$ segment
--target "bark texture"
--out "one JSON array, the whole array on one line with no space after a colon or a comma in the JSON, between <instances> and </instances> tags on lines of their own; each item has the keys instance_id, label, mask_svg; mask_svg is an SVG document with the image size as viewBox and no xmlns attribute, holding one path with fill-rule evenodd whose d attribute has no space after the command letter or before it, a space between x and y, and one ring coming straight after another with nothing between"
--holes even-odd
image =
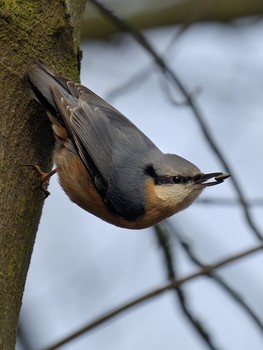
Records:
<instances>
[{"instance_id":1,"label":"bark texture","mask_svg":"<svg viewBox=\"0 0 263 350\"><path fill-rule=\"evenodd\" d=\"M0 141L0 349L8 350L15 348L16 332L25 282L44 200L43 195L37 188L38 183L36 175L30 169L19 166L26 163L37 164L44 170L49 170L51 166L51 157L53 145L53 139L50 126L45 114L37 103L32 100L28 94L23 77L34 61L41 60L54 69L74 79L78 79L80 53L78 48L80 33L80 23L86 0L65 1L61 0L5 0L0 2Z\"/></svg>"}]
</instances>

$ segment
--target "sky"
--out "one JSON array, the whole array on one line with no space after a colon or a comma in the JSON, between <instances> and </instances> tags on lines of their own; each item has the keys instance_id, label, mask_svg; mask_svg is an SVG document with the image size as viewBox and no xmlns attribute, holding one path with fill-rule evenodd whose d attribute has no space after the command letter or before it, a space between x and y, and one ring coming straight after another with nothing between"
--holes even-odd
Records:
<instances>
[{"instance_id":1,"label":"sky","mask_svg":"<svg viewBox=\"0 0 263 350\"><path fill-rule=\"evenodd\" d=\"M21 316L22 327L29 336L33 350L40 350L62 338L107 311L131 299L166 283L166 273L162 251L158 245L153 229L134 231L121 229L106 223L79 208L67 198L54 175L48 188L51 193L45 203L27 280ZM262 43L263 21L247 20L234 25L212 24L194 25L174 41L178 26L146 31L147 38L160 54L164 54L168 63L182 80L189 91L193 93L216 143L231 166L235 175L249 201L262 198L262 174L263 124L262 120L263 106L263 48ZM83 58L81 72L81 82L112 104L132 121L165 153L176 153L191 161L205 172L224 171L223 167L205 140L190 109L184 105L176 106L167 95L167 85L152 60L132 38L125 34L110 42L82 42ZM175 293L171 291L132 310L61 348L67 350L128 350L135 349L154 350L175 348L186 350L202 350L207 348L183 314ZM191 207L169 219L191 246L196 255L205 263L212 263L253 246L259 243L245 222L242 210L238 205L224 206L220 205L195 203ZM263 345L263 335L243 310L212 280L202 277L185 284L184 291L192 311L207 329L218 349L261 350ZM217 272L228 284L238 291L263 322L263 282L262 273L263 253L258 253L226 266ZM176 237L172 235L171 243L178 278L199 270L187 257L181 248ZM237 199L230 179L220 185L206 189L200 198ZM263 225L262 208L254 205L251 210L254 219L261 231ZM184 101L177 89L169 85L170 93L176 101ZM124 87L137 74L141 77L138 82ZM117 94L113 94L116 88L121 88ZM18 343L17 350L22 350Z\"/></svg>"}]
</instances>

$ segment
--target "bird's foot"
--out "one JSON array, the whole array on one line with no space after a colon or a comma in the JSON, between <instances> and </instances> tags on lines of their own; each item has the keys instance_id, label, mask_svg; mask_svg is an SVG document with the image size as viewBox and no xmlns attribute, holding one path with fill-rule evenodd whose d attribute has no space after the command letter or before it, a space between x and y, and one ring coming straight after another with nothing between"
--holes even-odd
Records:
<instances>
[{"instance_id":1,"label":"bird's foot","mask_svg":"<svg viewBox=\"0 0 263 350\"><path fill-rule=\"evenodd\" d=\"M42 192L44 192L45 198L47 198L50 194L50 193L46 188L49 183L49 178L57 172L57 169L53 169L50 173L42 172L39 166L30 164L21 164L21 166L24 166L29 167L34 171L36 172L39 178L40 183L39 187Z\"/></svg>"}]
</instances>

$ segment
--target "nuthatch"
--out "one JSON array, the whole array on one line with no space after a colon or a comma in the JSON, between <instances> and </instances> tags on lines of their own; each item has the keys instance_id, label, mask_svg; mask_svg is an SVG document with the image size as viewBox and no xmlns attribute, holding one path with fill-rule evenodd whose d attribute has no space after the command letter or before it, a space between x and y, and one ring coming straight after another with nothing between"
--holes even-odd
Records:
<instances>
[{"instance_id":1,"label":"nuthatch","mask_svg":"<svg viewBox=\"0 0 263 350\"><path fill-rule=\"evenodd\" d=\"M56 140L56 148L54 154L54 161L57 167L50 173L43 173L37 166L32 166L39 174L42 185L57 171L60 184L70 199L85 210L114 225L131 229L141 229L151 226L189 206L200 194L205 187L216 185L224 181L230 175L219 172L204 174L192 163L175 154L163 154L150 139L122 114L90 90L82 85L53 72L43 64L35 64L26 76L35 99L46 109ZM213 177L214 181L206 182Z\"/></svg>"}]
</instances>

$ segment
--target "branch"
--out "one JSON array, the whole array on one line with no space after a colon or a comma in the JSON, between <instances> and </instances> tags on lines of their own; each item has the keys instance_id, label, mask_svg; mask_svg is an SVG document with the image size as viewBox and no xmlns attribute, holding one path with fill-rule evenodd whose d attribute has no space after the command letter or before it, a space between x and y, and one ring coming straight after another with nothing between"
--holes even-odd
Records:
<instances>
[{"instance_id":1,"label":"branch","mask_svg":"<svg viewBox=\"0 0 263 350\"><path fill-rule=\"evenodd\" d=\"M150 6L145 6L137 12L133 11L131 14L129 10L122 9L122 17L133 23L137 24L139 28L154 28L172 25L182 25L186 26L197 22L214 21L221 22L224 24L239 18L251 16L253 20L257 15L259 19L263 14L262 0L255 0L251 1L245 0L235 0L230 1L224 0L218 0L214 1L208 0L188 0L186 1L165 1L159 2L155 1L151 1ZM86 39L98 38L103 39L109 37L110 35L119 31L112 23L104 21L96 14L89 16L89 13L85 18L84 26L82 35Z\"/></svg>"},{"instance_id":2,"label":"branch","mask_svg":"<svg viewBox=\"0 0 263 350\"><path fill-rule=\"evenodd\" d=\"M158 241L162 249L164 255L166 268L167 272L167 277L172 281L176 280L176 276L175 271L173 264L172 252L170 248L170 242L171 232L167 230L167 226L161 223L154 226L155 233ZM201 321L196 318L192 313L187 303L187 299L186 295L180 285L175 290L180 302L181 307L185 315L198 334L204 341L208 347L208 348L212 350L216 349L215 345L213 344L212 339L207 330L203 326Z\"/></svg>"},{"instance_id":3,"label":"branch","mask_svg":"<svg viewBox=\"0 0 263 350\"><path fill-rule=\"evenodd\" d=\"M224 198L217 198L209 197L207 198L198 198L197 201L195 201L196 204L213 205L232 206L238 205L239 203L240 202L236 199ZM248 201L248 205L251 207L252 206L263 206L263 199L257 198L258 199L253 199Z\"/></svg>"},{"instance_id":4,"label":"branch","mask_svg":"<svg viewBox=\"0 0 263 350\"><path fill-rule=\"evenodd\" d=\"M149 77L152 70L152 67L146 67L148 68L143 68L135 74L125 82L120 85L116 87L111 89L105 96L105 100L110 101L111 101L121 95L128 93L129 91L134 89L139 85L141 86L143 82L147 82L146 81Z\"/></svg>"},{"instance_id":5,"label":"branch","mask_svg":"<svg viewBox=\"0 0 263 350\"><path fill-rule=\"evenodd\" d=\"M96 0L89 0L102 14L113 22L122 30L129 33L136 41L140 43L143 48L150 54L161 71L179 89L187 104L191 109L206 140L210 146L210 147L221 163L227 173L231 174L232 183L237 194L241 206L243 210L246 221L248 225L258 240L263 241L263 238L261 233L254 222L250 213L250 209L244 194L234 174L233 170L226 160L216 143L206 123L202 114L193 97L187 90L183 83L170 67L167 64L162 57L158 54L140 31L129 23L123 20Z\"/></svg>"},{"instance_id":6,"label":"branch","mask_svg":"<svg viewBox=\"0 0 263 350\"><path fill-rule=\"evenodd\" d=\"M261 321L245 301L240 294L231 287L228 284L224 279L215 272L211 271L206 275L209 277L227 292L227 294L243 308L249 316L255 323L261 333L263 334L263 324ZM171 233L169 234L174 234L177 238L182 247L191 261L201 268L205 266L195 254L189 243L184 239L177 228L168 221L166 221L165 223L166 229Z\"/></svg>"},{"instance_id":7,"label":"branch","mask_svg":"<svg viewBox=\"0 0 263 350\"><path fill-rule=\"evenodd\" d=\"M133 90L139 85L141 86L150 76L151 71L152 72L153 68L152 66L148 67L148 66L141 69L126 81L123 83L112 89L109 93L104 96L107 101L111 101L121 95L126 94L129 90ZM187 26L187 27L177 31L170 41L169 42L164 50L166 58L169 54L169 52L174 44L181 35L185 33L188 28L189 30L189 26ZM178 102L178 106L183 104ZM173 98L173 103L175 103L175 101ZM170 93L169 89L168 88L168 93Z\"/></svg>"},{"instance_id":8,"label":"branch","mask_svg":"<svg viewBox=\"0 0 263 350\"><path fill-rule=\"evenodd\" d=\"M263 243L261 242L257 245L249 249L243 251L219 261L213 264L208 265L204 265L202 269L197 272L188 275L183 278L169 282L162 286L144 294L120 306L105 313L81 328L75 332L54 344L44 349L47 350L55 350L61 346L66 344L87 332L92 330L98 326L103 324L108 321L127 310L144 302L152 299L172 289L180 287L181 285L201 276L206 276L214 270L222 267L228 264L239 260L240 259L258 252L263 249Z\"/></svg>"}]
</instances>

